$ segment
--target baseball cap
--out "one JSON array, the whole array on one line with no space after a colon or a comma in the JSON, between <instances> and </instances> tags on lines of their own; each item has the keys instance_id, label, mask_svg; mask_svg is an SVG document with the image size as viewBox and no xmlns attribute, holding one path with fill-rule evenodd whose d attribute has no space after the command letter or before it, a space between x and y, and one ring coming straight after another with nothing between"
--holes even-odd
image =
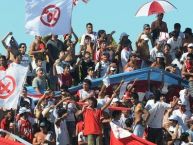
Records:
<instances>
[{"instance_id":1,"label":"baseball cap","mask_svg":"<svg viewBox=\"0 0 193 145\"><path fill-rule=\"evenodd\" d=\"M178 121L178 116L176 115L172 115L167 119L172 120Z\"/></svg>"},{"instance_id":2,"label":"baseball cap","mask_svg":"<svg viewBox=\"0 0 193 145\"><path fill-rule=\"evenodd\" d=\"M150 28L150 25L148 24L144 24L143 29Z\"/></svg>"},{"instance_id":3,"label":"baseball cap","mask_svg":"<svg viewBox=\"0 0 193 145\"><path fill-rule=\"evenodd\" d=\"M120 38L121 41L123 37L128 36L129 36L126 32L122 32L124 33L121 33Z\"/></svg>"},{"instance_id":4,"label":"baseball cap","mask_svg":"<svg viewBox=\"0 0 193 145\"><path fill-rule=\"evenodd\" d=\"M37 67L36 70L36 72L40 70L44 70L43 69L42 67Z\"/></svg>"},{"instance_id":5,"label":"baseball cap","mask_svg":"<svg viewBox=\"0 0 193 145\"><path fill-rule=\"evenodd\" d=\"M184 32L183 33L193 34L192 33L192 29L190 28L186 28Z\"/></svg>"},{"instance_id":6,"label":"baseball cap","mask_svg":"<svg viewBox=\"0 0 193 145\"><path fill-rule=\"evenodd\" d=\"M45 127L46 125L46 123L45 122L41 122L40 125L40 127Z\"/></svg>"},{"instance_id":7,"label":"baseball cap","mask_svg":"<svg viewBox=\"0 0 193 145\"><path fill-rule=\"evenodd\" d=\"M156 54L156 57L159 58L164 58L164 54L161 52L160 52Z\"/></svg>"}]
</instances>

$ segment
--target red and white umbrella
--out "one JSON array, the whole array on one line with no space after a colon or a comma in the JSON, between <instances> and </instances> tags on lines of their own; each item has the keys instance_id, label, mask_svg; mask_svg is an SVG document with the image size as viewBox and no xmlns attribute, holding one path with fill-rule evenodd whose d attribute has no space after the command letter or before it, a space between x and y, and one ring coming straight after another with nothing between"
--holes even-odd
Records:
<instances>
[{"instance_id":1,"label":"red and white umbrella","mask_svg":"<svg viewBox=\"0 0 193 145\"><path fill-rule=\"evenodd\" d=\"M140 16L148 16L154 14L165 13L173 10L177 8L172 4L169 2L165 0L154 0L152 1L147 3L141 6L137 12L135 16L137 17Z\"/></svg>"}]
</instances>

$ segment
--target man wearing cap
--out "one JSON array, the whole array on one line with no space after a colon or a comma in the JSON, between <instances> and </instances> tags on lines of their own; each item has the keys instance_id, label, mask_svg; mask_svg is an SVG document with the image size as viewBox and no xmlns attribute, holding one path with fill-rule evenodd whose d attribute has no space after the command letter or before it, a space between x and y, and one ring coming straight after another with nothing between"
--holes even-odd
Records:
<instances>
[{"instance_id":1,"label":"man wearing cap","mask_svg":"<svg viewBox=\"0 0 193 145\"><path fill-rule=\"evenodd\" d=\"M162 52L158 52L156 55L156 59L151 65L151 67L155 68L164 69L165 69L165 64L164 60L165 58L163 53Z\"/></svg>"},{"instance_id":2,"label":"man wearing cap","mask_svg":"<svg viewBox=\"0 0 193 145\"><path fill-rule=\"evenodd\" d=\"M179 100L179 102L178 100L179 109L173 111L172 115L174 115L178 116L178 121L179 123L182 127L183 132L187 131L188 129L187 125L187 121L190 119L191 115L192 115L190 111L186 110L186 105L188 104L184 101Z\"/></svg>"},{"instance_id":3,"label":"man wearing cap","mask_svg":"<svg viewBox=\"0 0 193 145\"><path fill-rule=\"evenodd\" d=\"M166 129L171 137L168 141L168 144L175 144L173 145L179 144L179 140L182 132L183 132L181 125L179 125L178 120L179 117L176 115L172 115L168 118L170 125L167 129L166 127Z\"/></svg>"},{"instance_id":4,"label":"man wearing cap","mask_svg":"<svg viewBox=\"0 0 193 145\"><path fill-rule=\"evenodd\" d=\"M48 84L47 81L44 76L43 69L44 68L39 67L37 68L36 69L36 74L37 76L33 79L32 84L32 86L35 90L37 94L43 94L44 91L48 88Z\"/></svg>"},{"instance_id":5,"label":"man wearing cap","mask_svg":"<svg viewBox=\"0 0 193 145\"><path fill-rule=\"evenodd\" d=\"M40 132L37 132L34 136L33 141L33 145L46 144L46 143L49 144L54 144L55 142L54 135L53 137L53 132L49 131L48 133L46 122L41 122L40 125Z\"/></svg>"},{"instance_id":6,"label":"man wearing cap","mask_svg":"<svg viewBox=\"0 0 193 145\"><path fill-rule=\"evenodd\" d=\"M132 43L130 39L128 39L128 35L129 36L127 33L123 32L121 35L119 40L120 40L118 44L117 49L115 53L118 57L118 60L121 60L121 52L123 48L123 44L125 43L129 43L130 44L130 48L131 52L133 49L132 48L132 44L131 46ZM125 67L121 65L121 62L119 62L119 66L120 66L122 67L120 68Z\"/></svg>"},{"instance_id":7,"label":"man wearing cap","mask_svg":"<svg viewBox=\"0 0 193 145\"><path fill-rule=\"evenodd\" d=\"M122 66L125 66L127 63L129 59L131 52L131 43L129 41L125 41L127 42L124 42L122 46L123 48L121 52L121 62Z\"/></svg>"},{"instance_id":8,"label":"man wearing cap","mask_svg":"<svg viewBox=\"0 0 193 145\"><path fill-rule=\"evenodd\" d=\"M21 107L19 110L19 119L17 123L19 124L17 124L18 126L18 132L20 137L30 142L31 142L32 138L32 124L30 122L28 118L28 113L30 113L30 110L25 107Z\"/></svg>"},{"instance_id":9,"label":"man wearing cap","mask_svg":"<svg viewBox=\"0 0 193 145\"><path fill-rule=\"evenodd\" d=\"M187 47L188 51L188 52L182 54L180 61L180 62L184 63L184 62L186 59L188 54L191 53L193 54L193 43L189 43Z\"/></svg>"},{"instance_id":10,"label":"man wearing cap","mask_svg":"<svg viewBox=\"0 0 193 145\"><path fill-rule=\"evenodd\" d=\"M183 46L186 46L186 44L193 43L193 36L192 29L190 28L186 28L184 32L183 33L185 34L185 38L183 40Z\"/></svg>"}]
</instances>

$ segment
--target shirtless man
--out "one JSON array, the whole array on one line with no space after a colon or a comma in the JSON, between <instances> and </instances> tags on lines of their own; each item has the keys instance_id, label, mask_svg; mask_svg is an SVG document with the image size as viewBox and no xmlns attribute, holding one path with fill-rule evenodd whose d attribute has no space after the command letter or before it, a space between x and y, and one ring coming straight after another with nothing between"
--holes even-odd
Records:
<instances>
[{"instance_id":1,"label":"shirtless man","mask_svg":"<svg viewBox=\"0 0 193 145\"><path fill-rule=\"evenodd\" d=\"M145 126L149 117L150 114L149 113L146 109L144 109L142 104L140 103L139 102L135 108L134 113L134 123L133 132L136 136L143 137L144 132L145 128Z\"/></svg>"},{"instance_id":2,"label":"shirtless man","mask_svg":"<svg viewBox=\"0 0 193 145\"><path fill-rule=\"evenodd\" d=\"M37 132L34 136L33 141L33 145L44 145L46 143L50 145L55 145L55 141L53 135L53 133L49 133L47 130L46 124L45 122L41 122L40 125L40 132Z\"/></svg>"},{"instance_id":3,"label":"shirtless man","mask_svg":"<svg viewBox=\"0 0 193 145\"><path fill-rule=\"evenodd\" d=\"M192 97L193 95L193 54L189 53L187 56L187 59L186 59L182 68L182 74L189 82L189 90Z\"/></svg>"}]
</instances>

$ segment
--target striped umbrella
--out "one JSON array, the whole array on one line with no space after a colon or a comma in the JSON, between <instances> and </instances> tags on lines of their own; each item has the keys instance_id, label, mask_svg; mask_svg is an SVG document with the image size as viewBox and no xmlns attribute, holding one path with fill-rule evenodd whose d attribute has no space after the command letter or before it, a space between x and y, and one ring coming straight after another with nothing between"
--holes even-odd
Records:
<instances>
[{"instance_id":1,"label":"striped umbrella","mask_svg":"<svg viewBox=\"0 0 193 145\"><path fill-rule=\"evenodd\" d=\"M154 14L165 13L173 10L177 8L169 2L165 0L154 0L152 1L147 3L141 6L137 12L135 16L137 17L140 16L148 16Z\"/></svg>"}]
</instances>

